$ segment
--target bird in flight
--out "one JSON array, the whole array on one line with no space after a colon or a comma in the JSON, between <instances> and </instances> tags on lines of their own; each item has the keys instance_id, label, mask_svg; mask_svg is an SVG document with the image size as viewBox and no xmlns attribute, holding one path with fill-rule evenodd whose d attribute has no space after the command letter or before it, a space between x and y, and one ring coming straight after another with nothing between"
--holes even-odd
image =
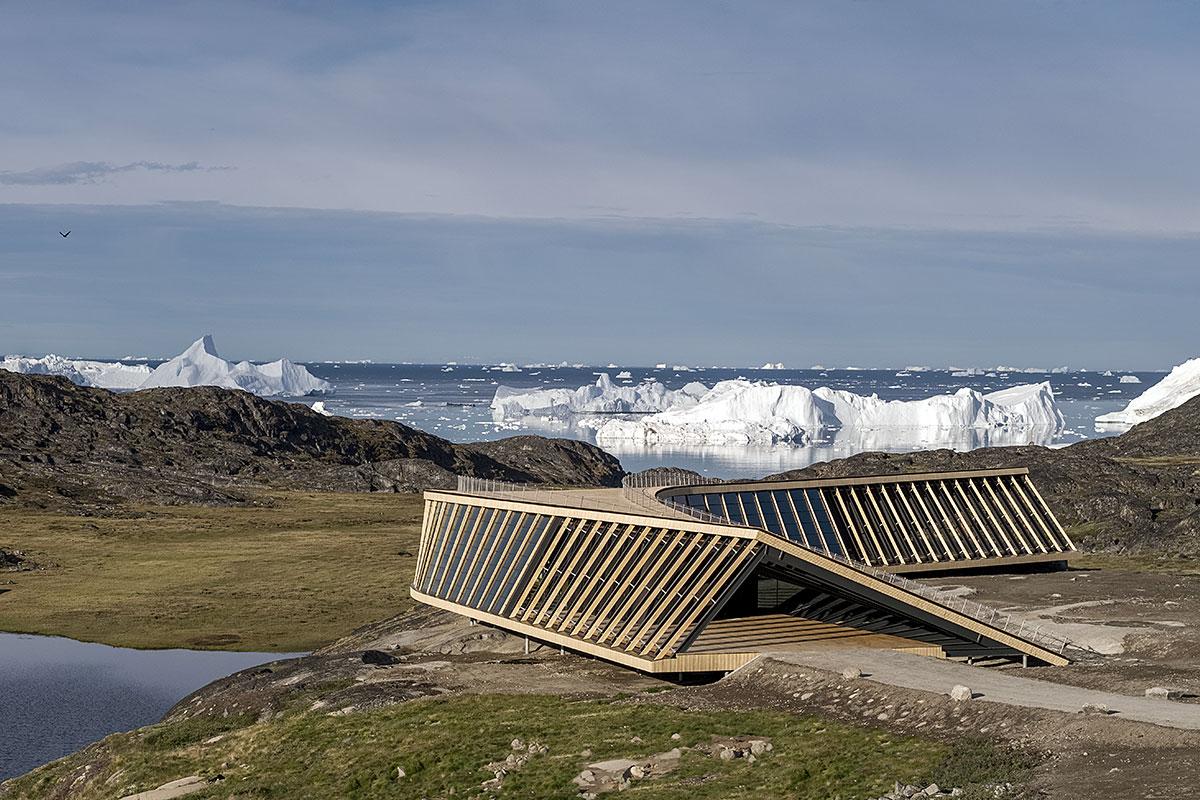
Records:
<instances>
[{"instance_id":1,"label":"bird in flight","mask_svg":"<svg viewBox=\"0 0 1200 800\"><path fill-rule=\"evenodd\" d=\"M69 230L65 232L59 231L60 235L64 238L68 237L70 235L71 231Z\"/></svg>"}]
</instances>

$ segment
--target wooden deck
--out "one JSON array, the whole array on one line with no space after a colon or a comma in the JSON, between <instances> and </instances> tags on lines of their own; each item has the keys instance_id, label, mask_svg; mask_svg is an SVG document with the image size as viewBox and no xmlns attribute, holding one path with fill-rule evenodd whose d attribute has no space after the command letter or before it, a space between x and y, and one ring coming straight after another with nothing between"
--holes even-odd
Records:
<instances>
[{"instance_id":1,"label":"wooden deck","mask_svg":"<svg viewBox=\"0 0 1200 800\"><path fill-rule=\"evenodd\" d=\"M687 654L726 652L761 652L849 646L891 650L937 656L943 655L940 647L893 635L870 632L785 614L769 614L756 616L713 620L687 650Z\"/></svg>"}]
</instances>

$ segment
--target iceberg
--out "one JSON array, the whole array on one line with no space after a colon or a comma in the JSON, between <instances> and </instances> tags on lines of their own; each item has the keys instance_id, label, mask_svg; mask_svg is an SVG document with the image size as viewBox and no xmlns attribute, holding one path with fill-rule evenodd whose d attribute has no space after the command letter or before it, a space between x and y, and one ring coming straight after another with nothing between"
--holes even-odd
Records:
<instances>
[{"instance_id":1,"label":"iceberg","mask_svg":"<svg viewBox=\"0 0 1200 800\"><path fill-rule=\"evenodd\" d=\"M766 362L759 368L762 370L781 370L785 369L784 363L780 362Z\"/></svg>"},{"instance_id":2,"label":"iceberg","mask_svg":"<svg viewBox=\"0 0 1200 800\"><path fill-rule=\"evenodd\" d=\"M493 418L498 425L528 417L564 420L578 415L654 413L693 404L709 390L704 384L693 382L678 390L670 390L659 381L648 381L635 386L615 385L607 373L601 373L595 383L575 389L555 388L530 390L499 386L491 403Z\"/></svg>"},{"instance_id":3,"label":"iceberg","mask_svg":"<svg viewBox=\"0 0 1200 800\"><path fill-rule=\"evenodd\" d=\"M258 365L245 361L235 363L221 358L217 352L211 335L206 335L195 342L182 353L157 367L137 388L215 386L230 389L241 389L260 396L301 396L333 393L333 385L314 376L304 367L286 359Z\"/></svg>"},{"instance_id":4,"label":"iceberg","mask_svg":"<svg viewBox=\"0 0 1200 800\"><path fill-rule=\"evenodd\" d=\"M735 379L718 383L695 401L635 420L613 419L590 421L600 445L627 442L642 444L767 445L781 443L805 444L830 431L905 431L905 438L923 439L921 432L960 432L969 430L1036 429L1057 432L1065 428L1065 419L1056 404L1050 383L1028 384L985 394L964 387L955 393L911 401L885 401L875 395L863 396L847 391Z\"/></svg>"},{"instance_id":5,"label":"iceberg","mask_svg":"<svg viewBox=\"0 0 1200 800\"><path fill-rule=\"evenodd\" d=\"M152 373L147 365L131 365L120 362L106 362L71 359L52 354L40 358L34 358L11 355L0 359L0 369L27 374L57 375L66 377L77 385L110 389L135 389Z\"/></svg>"},{"instance_id":6,"label":"iceberg","mask_svg":"<svg viewBox=\"0 0 1200 800\"><path fill-rule=\"evenodd\" d=\"M1122 375L1119 379L1119 383L1124 384L1140 384L1141 382L1137 376L1133 375Z\"/></svg>"},{"instance_id":7,"label":"iceberg","mask_svg":"<svg viewBox=\"0 0 1200 800\"><path fill-rule=\"evenodd\" d=\"M1096 424L1103 425L1130 426L1155 417L1182 404L1200 394L1200 358L1193 358L1173 368L1166 377L1129 402L1125 409L1096 417ZM1121 382L1125 382L1126 376L1122 376Z\"/></svg>"}]
</instances>

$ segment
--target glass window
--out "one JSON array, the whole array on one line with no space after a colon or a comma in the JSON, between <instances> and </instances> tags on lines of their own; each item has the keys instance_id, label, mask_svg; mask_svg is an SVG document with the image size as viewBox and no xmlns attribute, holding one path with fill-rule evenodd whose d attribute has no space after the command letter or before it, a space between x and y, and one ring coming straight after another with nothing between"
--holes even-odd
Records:
<instances>
[{"instance_id":1,"label":"glass window","mask_svg":"<svg viewBox=\"0 0 1200 800\"><path fill-rule=\"evenodd\" d=\"M790 497L798 515L798 519L802 535L802 543L811 549L822 550L822 539L817 527L804 490L794 489L789 492Z\"/></svg>"},{"instance_id":2,"label":"glass window","mask_svg":"<svg viewBox=\"0 0 1200 800\"><path fill-rule=\"evenodd\" d=\"M843 551L837 536L827 507L819 489L807 489L806 493L814 512L815 519L827 552L836 555L844 555Z\"/></svg>"},{"instance_id":3,"label":"glass window","mask_svg":"<svg viewBox=\"0 0 1200 800\"><path fill-rule=\"evenodd\" d=\"M770 493L781 517L781 523L784 536L790 540L803 544L803 539L800 534L799 525L786 492L782 491L775 491Z\"/></svg>"},{"instance_id":4,"label":"glass window","mask_svg":"<svg viewBox=\"0 0 1200 800\"><path fill-rule=\"evenodd\" d=\"M745 523L750 526L759 528L762 524L753 493L747 492L741 492L737 496L741 501L742 508L745 515Z\"/></svg>"},{"instance_id":5,"label":"glass window","mask_svg":"<svg viewBox=\"0 0 1200 800\"><path fill-rule=\"evenodd\" d=\"M474 576L464 585L471 594L463 598L462 603L477 608L478 595L493 579L498 569L500 560L506 558L505 551L509 549L518 523L524 524L529 515L514 511L509 516L502 532L498 532L480 545L479 557L481 560Z\"/></svg>"},{"instance_id":6,"label":"glass window","mask_svg":"<svg viewBox=\"0 0 1200 800\"><path fill-rule=\"evenodd\" d=\"M471 512L457 524L451 534L452 538L447 544L447 548L444 554L442 568L434 588L440 588L439 595L443 597L448 597L446 591L449 587L449 582L459 569L463 549L475 524L475 519L479 518L481 527L486 525L494 509L473 507Z\"/></svg>"},{"instance_id":7,"label":"glass window","mask_svg":"<svg viewBox=\"0 0 1200 800\"><path fill-rule=\"evenodd\" d=\"M496 530L489 530L490 525L482 524L472 537L469 530L464 533L465 539L464 547L457 560L455 571L451 577L451 585L445 596L461 603L459 595L473 580L479 565L473 563L484 554L493 536L498 535L500 526L506 516L514 516L516 512L508 512L500 510L493 515L492 525L496 526Z\"/></svg>"},{"instance_id":8,"label":"glass window","mask_svg":"<svg viewBox=\"0 0 1200 800\"><path fill-rule=\"evenodd\" d=\"M720 503L724 505L724 512L722 515L734 522L740 524L744 523L744 520L740 504L737 499L737 495L733 493L728 494L712 495L709 497L716 497Z\"/></svg>"},{"instance_id":9,"label":"glass window","mask_svg":"<svg viewBox=\"0 0 1200 800\"><path fill-rule=\"evenodd\" d=\"M529 531L536 521L541 521L541 516L533 514L524 514L514 529L510 525L511 534L506 541L499 544L492 560L493 564L481 585L483 593L476 603L477 607L489 609L497 593L504 582L518 552L526 543Z\"/></svg>"},{"instance_id":10,"label":"glass window","mask_svg":"<svg viewBox=\"0 0 1200 800\"><path fill-rule=\"evenodd\" d=\"M501 585L487 607L497 613L507 614L512 612L512 608L522 592L517 588L517 580L524 577L523 585L528 585L529 575L522 575L530 565L531 560L543 551L543 546L561 523L561 518L553 517L538 517L526 536L517 543L510 567L506 571Z\"/></svg>"},{"instance_id":11,"label":"glass window","mask_svg":"<svg viewBox=\"0 0 1200 800\"><path fill-rule=\"evenodd\" d=\"M760 491L755 493L755 496L758 501L758 507L762 513L763 526L770 532L777 535L782 535L783 530L776 511L771 491Z\"/></svg>"}]
</instances>

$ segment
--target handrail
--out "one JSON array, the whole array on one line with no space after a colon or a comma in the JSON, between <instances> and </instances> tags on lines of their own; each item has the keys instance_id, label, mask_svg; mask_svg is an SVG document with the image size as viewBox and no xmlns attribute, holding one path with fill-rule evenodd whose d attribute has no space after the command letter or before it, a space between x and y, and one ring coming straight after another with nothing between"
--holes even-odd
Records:
<instances>
[{"instance_id":1,"label":"handrail","mask_svg":"<svg viewBox=\"0 0 1200 800\"><path fill-rule=\"evenodd\" d=\"M807 548L868 575L1014 636L1062 655L1068 647L1084 652L1091 650L1043 630L1043 626L1021 615L1001 611L976 601L968 600L897 574L841 555ZM702 521L725 526L760 529L707 511L690 507L670 499L661 498L646 489L674 486L721 484L722 480L698 476L691 471L665 469L625 476L622 482L622 493L627 500L660 516L664 509L683 514ZM517 492L548 491L540 484L516 484L497 480L458 476L457 483L458 491L471 494L496 494Z\"/></svg>"}]
</instances>

